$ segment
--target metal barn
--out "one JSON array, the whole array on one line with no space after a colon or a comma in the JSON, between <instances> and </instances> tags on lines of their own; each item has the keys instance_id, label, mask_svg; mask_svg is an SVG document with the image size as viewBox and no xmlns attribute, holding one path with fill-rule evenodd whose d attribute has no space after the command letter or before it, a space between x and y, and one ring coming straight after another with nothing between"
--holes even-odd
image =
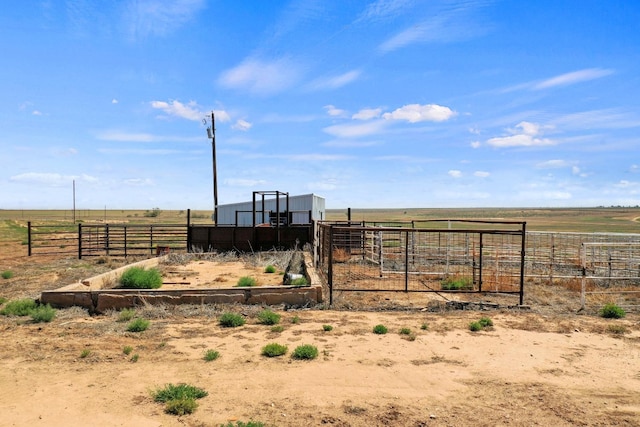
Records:
<instances>
[{"instance_id":1,"label":"metal barn","mask_svg":"<svg viewBox=\"0 0 640 427\"><path fill-rule=\"evenodd\" d=\"M309 224L311 220L325 220L325 198L314 194L290 196L281 192L254 192L255 204L255 224L273 224L275 214L279 210L281 223L286 218L285 222L290 225L301 224ZM253 213L254 205L253 201L218 205L218 226L250 226L254 225ZM288 196L289 211L287 214L287 197Z\"/></svg>"}]
</instances>

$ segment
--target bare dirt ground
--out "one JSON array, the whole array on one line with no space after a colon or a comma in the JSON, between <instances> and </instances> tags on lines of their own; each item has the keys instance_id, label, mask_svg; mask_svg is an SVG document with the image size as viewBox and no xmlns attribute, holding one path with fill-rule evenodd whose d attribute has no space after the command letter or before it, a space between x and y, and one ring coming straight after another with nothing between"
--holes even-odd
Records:
<instances>
[{"instance_id":1,"label":"bare dirt ground","mask_svg":"<svg viewBox=\"0 0 640 427\"><path fill-rule=\"evenodd\" d=\"M528 288L525 300L532 310L444 311L420 311L421 302L415 301L411 310L378 310L394 304L385 296L340 296L336 307L286 311L277 307L283 329L280 333L258 323L256 316L261 307L215 306L141 307L136 314L151 321L149 329L140 333L126 332L126 322L120 322L116 312L94 317L79 308L59 310L53 322L34 324L27 318L0 316L0 426L217 426L231 422L255 420L270 426L328 425L333 426L635 426L640 425L640 316L632 313L617 321L575 313L572 303L563 304L563 287ZM26 249L17 243L0 242L0 271L12 270L15 277L0 280L0 298L37 298L41 290L57 288L122 264L110 259L85 260L26 257ZM194 414L178 417L165 413L162 405L153 401L149 391L167 384L184 382L208 390ZM247 325L237 328L221 328L216 318L227 309L246 315ZM308 343L317 346L320 357L311 361L294 361L290 356L295 346ZM278 358L261 357L262 346L274 342L287 345L290 352ZM469 323L487 315L495 325L481 332L470 332ZM207 363L202 357L207 349L219 350L221 358ZM379 336L371 331L376 324L386 324L390 332ZM410 328L412 336L400 335L400 328ZM123 353L127 345L133 349L129 356ZM333 325L333 330L325 332L322 325ZM392 298L412 298L403 294Z\"/></svg>"}]
</instances>

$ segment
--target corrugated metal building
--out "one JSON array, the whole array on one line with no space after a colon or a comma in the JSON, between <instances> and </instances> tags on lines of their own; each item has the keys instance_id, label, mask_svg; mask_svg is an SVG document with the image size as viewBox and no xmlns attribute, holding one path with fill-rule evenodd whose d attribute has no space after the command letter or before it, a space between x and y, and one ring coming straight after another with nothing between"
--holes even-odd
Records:
<instances>
[{"instance_id":1,"label":"corrugated metal building","mask_svg":"<svg viewBox=\"0 0 640 427\"><path fill-rule=\"evenodd\" d=\"M325 198L314 194L307 194L305 195L289 196L289 207L291 224L309 224L309 213L312 220L325 220ZM218 206L218 225L225 226L231 225L244 226L253 226L252 214L253 210L253 201L221 205ZM255 224L269 223L270 220L269 213L277 211L277 199L275 195L271 196L265 196L263 210L262 195L256 195L256 215ZM285 196L280 193L279 209L283 218L286 218L287 201Z\"/></svg>"}]
</instances>

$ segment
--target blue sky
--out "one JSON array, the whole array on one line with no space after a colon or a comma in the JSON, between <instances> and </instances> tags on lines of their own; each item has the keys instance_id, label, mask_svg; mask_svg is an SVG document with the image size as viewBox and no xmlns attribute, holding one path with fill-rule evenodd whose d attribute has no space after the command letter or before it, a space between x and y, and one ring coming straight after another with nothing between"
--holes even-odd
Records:
<instances>
[{"instance_id":1,"label":"blue sky","mask_svg":"<svg viewBox=\"0 0 640 427\"><path fill-rule=\"evenodd\" d=\"M253 190L277 190L297 194L316 193L326 198L327 208L418 207L578 207L640 204L640 1L531 1L450 0L300 1L126 0L107 2L92 0L25 1L4 3L0 19L0 159L0 208L72 208L74 184L78 209L213 209L211 145L203 120L215 111L219 204L250 200Z\"/></svg>"}]
</instances>

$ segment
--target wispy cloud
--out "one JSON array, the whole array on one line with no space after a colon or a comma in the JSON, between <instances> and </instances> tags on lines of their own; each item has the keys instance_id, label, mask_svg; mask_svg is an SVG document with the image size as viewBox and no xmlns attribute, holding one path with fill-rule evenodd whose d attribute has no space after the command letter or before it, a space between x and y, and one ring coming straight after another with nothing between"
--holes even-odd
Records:
<instances>
[{"instance_id":1,"label":"wispy cloud","mask_svg":"<svg viewBox=\"0 0 640 427\"><path fill-rule=\"evenodd\" d=\"M57 173L43 173L31 172L12 176L8 179L12 182L30 184L36 184L51 187L59 187L71 184L74 180L86 182L95 182L99 180L92 176L86 174L76 175L64 175Z\"/></svg>"},{"instance_id":2,"label":"wispy cloud","mask_svg":"<svg viewBox=\"0 0 640 427\"><path fill-rule=\"evenodd\" d=\"M148 178L129 178L131 179L126 179L121 182L125 185L137 187L150 186L154 185L154 181Z\"/></svg>"},{"instance_id":3,"label":"wispy cloud","mask_svg":"<svg viewBox=\"0 0 640 427\"><path fill-rule=\"evenodd\" d=\"M520 146L520 147L537 146L543 146L556 144L553 140L546 138L541 138L541 127L537 124L524 121L515 126L515 129L511 130L512 135L501 137L497 137L487 140L487 144L491 146L500 148Z\"/></svg>"},{"instance_id":4,"label":"wispy cloud","mask_svg":"<svg viewBox=\"0 0 640 427\"><path fill-rule=\"evenodd\" d=\"M489 174L491 173L484 171L475 171L474 174L474 176L481 178L485 178L491 175Z\"/></svg>"},{"instance_id":5,"label":"wispy cloud","mask_svg":"<svg viewBox=\"0 0 640 427\"><path fill-rule=\"evenodd\" d=\"M229 179L225 179L224 182L227 185L237 187L254 187L260 185L264 185L268 182L265 180L254 179L234 178Z\"/></svg>"},{"instance_id":6,"label":"wispy cloud","mask_svg":"<svg viewBox=\"0 0 640 427\"><path fill-rule=\"evenodd\" d=\"M615 72L609 69L593 68L589 68L559 75L545 80L534 85L533 89L538 90L551 88L559 86L565 86L601 78L612 74Z\"/></svg>"},{"instance_id":7,"label":"wispy cloud","mask_svg":"<svg viewBox=\"0 0 640 427\"><path fill-rule=\"evenodd\" d=\"M125 21L129 35L133 39L144 38L148 36L163 36L176 30L184 25L191 20L202 9L206 6L206 0L128 0L125 10Z\"/></svg>"},{"instance_id":8,"label":"wispy cloud","mask_svg":"<svg viewBox=\"0 0 640 427\"><path fill-rule=\"evenodd\" d=\"M462 177L462 172L459 170L449 170L448 173L448 175L454 178L458 178Z\"/></svg>"},{"instance_id":9,"label":"wispy cloud","mask_svg":"<svg viewBox=\"0 0 640 427\"><path fill-rule=\"evenodd\" d=\"M338 117L346 115L346 111L338 108L333 105L326 105L323 107L327 112L327 114L333 117Z\"/></svg>"},{"instance_id":10,"label":"wispy cloud","mask_svg":"<svg viewBox=\"0 0 640 427\"><path fill-rule=\"evenodd\" d=\"M147 133L142 133L128 132L117 130L103 130L105 131L100 131L95 134L96 139L104 141L121 142L135 142L139 143L162 142L202 142L202 137L189 137L173 135L155 135Z\"/></svg>"},{"instance_id":11,"label":"wispy cloud","mask_svg":"<svg viewBox=\"0 0 640 427\"><path fill-rule=\"evenodd\" d=\"M381 108L377 108L373 109L369 108L364 108L366 109L362 109L356 113L352 116L352 119L357 120L368 120L380 117L382 110Z\"/></svg>"},{"instance_id":12,"label":"wispy cloud","mask_svg":"<svg viewBox=\"0 0 640 427\"><path fill-rule=\"evenodd\" d=\"M377 120L375 121L371 121L364 123L353 124L351 123L335 125L324 128L323 131L338 138L354 138L366 136L378 133L386 127L386 122L382 120Z\"/></svg>"},{"instance_id":13,"label":"wispy cloud","mask_svg":"<svg viewBox=\"0 0 640 427\"><path fill-rule=\"evenodd\" d=\"M222 86L228 88L244 90L259 95L271 95L282 91L292 86L298 81L301 74L301 67L291 59L283 57L269 61L260 60L255 58L248 58L237 66L222 73L217 82Z\"/></svg>"},{"instance_id":14,"label":"wispy cloud","mask_svg":"<svg viewBox=\"0 0 640 427\"><path fill-rule=\"evenodd\" d=\"M191 101L186 104L184 104L176 100L168 102L162 101L151 101L152 108L161 110L169 116L173 116L195 121L200 121L205 117L206 113L200 109L195 101Z\"/></svg>"},{"instance_id":15,"label":"wispy cloud","mask_svg":"<svg viewBox=\"0 0 640 427\"><path fill-rule=\"evenodd\" d=\"M232 125L232 129L237 130L243 131L247 131L253 126L252 123L246 121L242 119L238 119L234 125Z\"/></svg>"},{"instance_id":16,"label":"wispy cloud","mask_svg":"<svg viewBox=\"0 0 640 427\"><path fill-rule=\"evenodd\" d=\"M415 3L415 0L377 0L370 3L358 17L356 21L374 22L388 19L400 15L413 4Z\"/></svg>"},{"instance_id":17,"label":"wispy cloud","mask_svg":"<svg viewBox=\"0 0 640 427\"><path fill-rule=\"evenodd\" d=\"M309 88L312 90L335 89L342 87L355 81L359 78L361 74L361 70L352 70L345 73L335 76L317 79L309 84Z\"/></svg>"},{"instance_id":18,"label":"wispy cloud","mask_svg":"<svg viewBox=\"0 0 640 427\"><path fill-rule=\"evenodd\" d=\"M554 160L549 160L541 162L539 162L536 166L537 168L544 169L550 169L565 168L571 166L567 161L558 159L552 159Z\"/></svg>"}]
</instances>

